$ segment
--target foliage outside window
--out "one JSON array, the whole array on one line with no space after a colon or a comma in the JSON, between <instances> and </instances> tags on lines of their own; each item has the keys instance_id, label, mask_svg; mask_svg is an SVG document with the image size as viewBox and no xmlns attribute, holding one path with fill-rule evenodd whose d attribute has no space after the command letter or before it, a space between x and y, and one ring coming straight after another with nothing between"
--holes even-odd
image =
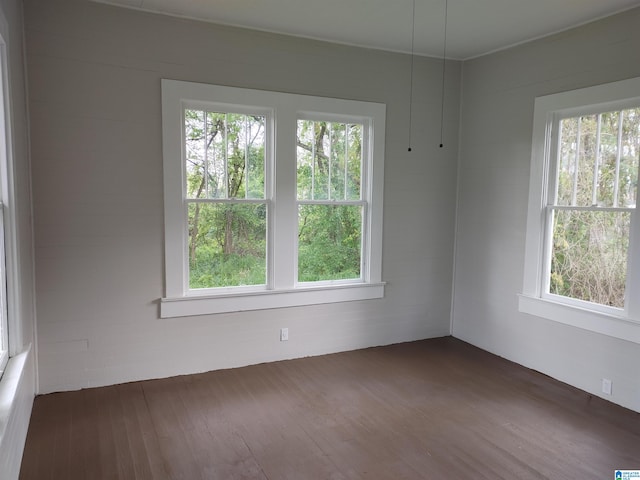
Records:
<instances>
[{"instance_id":1,"label":"foliage outside window","mask_svg":"<svg viewBox=\"0 0 640 480\"><path fill-rule=\"evenodd\" d=\"M193 289L248 285L262 285L266 283L266 229L267 207L265 196L265 116L206 111L187 108L184 112L186 184L188 217L189 288Z\"/></svg>"},{"instance_id":2,"label":"foliage outside window","mask_svg":"<svg viewBox=\"0 0 640 480\"><path fill-rule=\"evenodd\" d=\"M183 316L381 298L385 288L381 280L382 242L382 211L385 107L381 104L162 80L165 232L165 297L161 299L160 313L162 317Z\"/></svg>"},{"instance_id":3,"label":"foliage outside window","mask_svg":"<svg viewBox=\"0 0 640 480\"><path fill-rule=\"evenodd\" d=\"M638 175L638 163L640 155L640 108L635 108L566 118L559 121L559 140L557 154L555 200L549 208L549 214L553 219L549 293L623 309L625 300L630 233L631 215L636 206Z\"/></svg>"},{"instance_id":4,"label":"foliage outside window","mask_svg":"<svg viewBox=\"0 0 640 480\"><path fill-rule=\"evenodd\" d=\"M640 77L627 80L548 95L536 98L533 122L532 150L524 266L523 290L519 298L519 308L521 312L640 344L640 252L640 222L637 209L637 197L640 156Z\"/></svg>"},{"instance_id":5,"label":"foliage outside window","mask_svg":"<svg viewBox=\"0 0 640 480\"><path fill-rule=\"evenodd\" d=\"M298 281L303 282L354 279L361 279L363 216L365 204L361 197L362 141L363 126L359 124L349 124L323 121L297 120L297 180L298 218Z\"/></svg>"}]
</instances>

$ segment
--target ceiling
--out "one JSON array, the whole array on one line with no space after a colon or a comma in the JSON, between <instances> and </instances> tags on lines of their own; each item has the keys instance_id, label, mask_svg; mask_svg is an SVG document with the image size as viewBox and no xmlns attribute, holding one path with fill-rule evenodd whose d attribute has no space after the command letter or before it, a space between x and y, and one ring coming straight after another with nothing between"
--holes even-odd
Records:
<instances>
[{"instance_id":1,"label":"ceiling","mask_svg":"<svg viewBox=\"0 0 640 480\"><path fill-rule=\"evenodd\" d=\"M105 3L224 24L391 51L411 52L414 0L324 0L320 1L302 0L94 0ZM468 59L560 31L640 5L640 0L415 0L415 20L414 53L421 55L441 57L443 53L445 6L448 1L447 44L447 58Z\"/></svg>"}]
</instances>

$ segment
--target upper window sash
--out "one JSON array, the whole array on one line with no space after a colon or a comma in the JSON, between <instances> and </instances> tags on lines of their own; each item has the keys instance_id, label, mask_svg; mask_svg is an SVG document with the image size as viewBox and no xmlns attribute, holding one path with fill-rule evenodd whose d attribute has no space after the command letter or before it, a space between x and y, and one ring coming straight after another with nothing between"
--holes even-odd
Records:
<instances>
[{"instance_id":1,"label":"upper window sash","mask_svg":"<svg viewBox=\"0 0 640 480\"><path fill-rule=\"evenodd\" d=\"M619 202L618 179L619 171L616 172L612 203L608 205L603 204L598 194L598 188L600 179L600 168L603 164L602 146L604 145L604 133L601 134L601 124L603 115L615 113L619 115L616 147L617 145L617 164L621 161L623 147L621 144L623 131L624 113L633 110L640 108L640 99L634 99L616 102L603 105L598 105L597 109L592 106L585 108L570 109L553 113L550 130L549 155L549 167L550 175L548 187L544 192L547 206L560 206L631 209L635 207L622 205ZM559 191L558 184L560 174L559 155L560 157L563 130L562 123L568 120L577 119L576 146L576 155L580 154L586 148L581 142L581 119L588 116L596 117L597 126L596 143L594 148L596 157L594 163L593 182L591 186L591 199L589 203L579 204L576 197L578 188L577 181L573 186L573 196L570 202L564 204L558 200Z\"/></svg>"}]
</instances>

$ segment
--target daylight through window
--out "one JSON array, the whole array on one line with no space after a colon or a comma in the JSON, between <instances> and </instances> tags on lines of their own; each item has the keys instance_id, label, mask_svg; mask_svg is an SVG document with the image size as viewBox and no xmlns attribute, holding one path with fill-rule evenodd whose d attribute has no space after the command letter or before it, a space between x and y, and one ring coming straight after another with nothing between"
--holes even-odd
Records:
<instances>
[{"instance_id":1,"label":"daylight through window","mask_svg":"<svg viewBox=\"0 0 640 480\"><path fill-rule=\"evenodd\" d=\"M163 80L163 144L165 228L165 296L161 302L161 316L170 317L381 298L385 289L381 279L385 106L380 104Z\"/></svg>"},{"instance_id":2,"label":"daylight through window","mask_svg":"<svg viewBox=\"0 0 640 480\"><path fill-rule=\"evenodd\" d=\"M362 149L363 125L307 120L297 120L297 181L298 219L298 281L302 282L353 279L361 279L363 221L366 204L361 195Z\"/></svg>"},{"instance_id":3,"label":"daylight through window","mask_svg":"<svg viewBox=\"0 0 640 480\"><path fill-rule=\"evenodd\" d=\"M264 285L266 281L267 204L265 198L265 116L206 111L187 108L184 112L186 182L188 221L189 289L249 285Z\"/></svg>"},{"instance_id":4,"label":"daylight through window","mask_svg":"<svg viewBox=\"0 0 640 480\"><path fill-rule=\"evenodd\" d=\"M640 222L637 209L638 184L640 157L640 77L627 80L539 97L535 100L523 288L519 301L519 311L602 334L640 343L640 249Z\"/></svg>"},{"instance_id":5,"label":"daylight through window","mask_svg":"<svg viewBox=\"0 0 640 480\"><path fill-rule=\"evenodd\" d=\"M547 212L551 218L551 258L549 280L549 293L623 309L624 307L627 277L631 216L636 207L636 203L640 149L640 108L636 108L565 118L559 121L559 140L557 150L555 196Z\"/></svg>"}]
</instances>

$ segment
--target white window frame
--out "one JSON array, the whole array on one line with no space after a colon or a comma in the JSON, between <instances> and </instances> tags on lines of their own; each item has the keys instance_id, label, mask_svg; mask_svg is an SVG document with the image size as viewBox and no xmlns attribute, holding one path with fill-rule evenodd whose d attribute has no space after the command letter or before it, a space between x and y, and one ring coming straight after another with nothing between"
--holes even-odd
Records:
<instances>
[{"instance_id":1,"label":"white window frame","mask_svg":"<svg viewBox=\"0 0 640 480\"><path fill-rule=\"evenodd\" d=\"M273 161L274 156L273 145L274 118L272 109L207 101L207 102L188 100L182 100L181 115L183 109L204 110L211 112L231 113L249 115L253 114L265 116L265 136L266 140L265 151L265 178L264 199L238 199L226 197L222 199L200 199L188 198L191 203L198 199L203 203L234 203L238 204L265 203L267 207L267 217L271 216L273 192L273 173L274 168ZM242 286L230 287L219 287L207 289L189 290L188 255L188 240L187 236L188 221L186 213L178 220L180 231L185 233L182 239L184 256L183 261L183 283L182 290L186 295L203 296L210 295L237 294L246 292L267 291L267 285ZM186 185L184 169L181 178L183 199L186 200ZM267 254L267 272L272 271L272 255ZM185 164L185 156L184 143L181 143L180 147L183 168ZM172 239L178 240L177 231L171 231ZM183 136L181 142L184 140L183 118L181 118L181 132ZM181 206L182 212L186 212L186 203ZM267 238L267 244L272 243Z\"/></svg>"},{"instance_id":2,"label":"white window frame","mask_svg":"<svg viewBox=\"0 0 640 480\"><path fill-rule=\"evenodd\" d=\"M360 206L364 209L361 240L361 249L362 255L360 269L361 273L359 279L329 280L309 282L302 282L297 279L299 254L297 240L295 258L296 285L300 287L343 284L356 284L361 283L369 277L370 260L365 253L370 250L370 233L368 227L370 220L368 213L371 195L368 179L371 168L369 160L371 147L370 138L372 127L371 119L351 116L348 117L322 114L311 112L299 112L296 120L306 120L320 122L329 122L347 124L362 124L362 148L361 185L360 200L324 200L298 199L296 190L296 211L303 205L353 205Z\"/></svg>"},{"instance_id":3,"label":"white window frame","mask_svg":"<svg viewBox=\"0 0 640 480\"><path fill-rule=\"evenodd\" d=\"M550 175L555 172L558 124L561 119L580 115L640 107L640 77L536 98L535 103L532 146L523 289L519 299L519 310L525 313L617 338L640 344L640 295L634 292L640 291L640 221L637 207L631 211L631 226L627 278L627 292L624 309L615 308L552 294L548 292L548 267L550 260L550 236L546 233L551 228L547 211L554 182Z\"/></svg>"},{"instance_id":4,"label":"white window frame","mask_svg":"<svg viewBox=\"0 0 640 480\"><path fill-rule=\"evenodd\" d=\"M384 297L384 283L382 279L382 231L384 152L386 105L374 103L264 91L162 79L163 162L165 225L165 296L160 303L160 317L165 318L372 299ZM183 108L206 106L252 109L267 115L267 169L272 168L272 175L265 175L265 196L269 211L267 233L267 286L188 290L188 282L183 137ZM309 117L358 122L368 126L369 147L367 156L363 158L364 179L363 198L367 204L362 257L366 265L361 281L297 283L297 262L296 141L297 119Z\"/></svg>"},{"instance_id":5,"label":"white window frame","mask_svg":"<svg viewBox=\"0 0 640 480\"><path fill-rule=\"evenodd\" d=\"M2 211L2 230L3 236L0 240L2 244L1 261L4 263L0 280L0 306L4 322L2 332L4 344L3 352L0 356L0 377L11 358L18 354L22 343L21 309L20 304L21 293L20 289L21 279L18 259L19 255L19 245L17 231L17 222L13 143L12 122L12 109L10 89L8 51L9 26L4 15L0 11L0 193L0 207Z\"/></svg>"}]
</instances>

